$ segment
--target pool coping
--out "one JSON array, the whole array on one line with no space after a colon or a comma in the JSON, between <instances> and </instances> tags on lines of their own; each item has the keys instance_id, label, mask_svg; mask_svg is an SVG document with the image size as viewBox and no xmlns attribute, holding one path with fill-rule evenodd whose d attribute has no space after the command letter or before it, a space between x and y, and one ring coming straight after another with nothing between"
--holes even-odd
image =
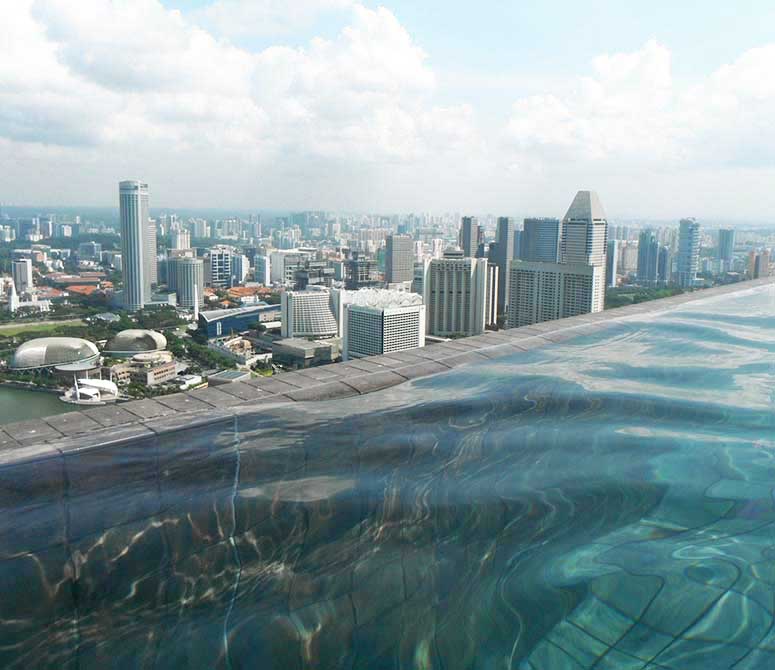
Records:
<instances>
[{"instance_id":1,"label":"pool coping","mask_svg":"<svg viewBox=\"0 0 775 670\"><path fill-rule=\"evenodd\" d=\"M689 292L670 297L518 328L500 330L425 347L343 362L234 383L234 388L224 385L124 403L91 408L52 416L0 425L0 466L57 456L60 452L55 443L82 441L85 448L115 441L117 435L165 432L198 423L234 417L272 405L338 399L363 395L402 384L411 380L444 372L472 363L493 360L501 356L552 345L579 335L595 332L611 324L634 317L665 312L690 302L696 302L730 294L748 292L763 286L775 284L775 276Z\"/></svg>"}]
</instances>

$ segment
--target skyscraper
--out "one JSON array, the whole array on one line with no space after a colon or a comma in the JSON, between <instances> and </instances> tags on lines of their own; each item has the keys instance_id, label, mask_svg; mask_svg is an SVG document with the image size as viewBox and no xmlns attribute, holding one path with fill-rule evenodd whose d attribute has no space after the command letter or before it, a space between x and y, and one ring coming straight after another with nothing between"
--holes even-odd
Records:
<instances>
[{"instance_id":1,"label":"skyscraper","mask_svg":"<svg viewBox=\"0 0 775 670\"><path fill-rule=\"evenodd\" d=\"M610 239L607 244L606 267L606 286L614 288L617 286L618 263L619 251L619 240L615 239Z\"/></svg>"},{"instance_id":2,"label":"skyscraper","mask_svg":"<svg viewBox=\"0 0 775 670\"><path fill-rule=\"evenodd\" d=\"M414 242L411 237L404 235L389 235L386 240L385 273L385 280L387 284L393 284L412 281L413 277L414 264Z\"/></svg>"},{"instance_id":3,"label":"skyscraper","mask_svg":"<svg viewBox=\"0 0 775 670\"><path fill-rule=\"evenodd\" d=\"M151 285L154 286L158 283L158 269L157 246L157 232L155 220L149 218L147 223L148 225L148 234L146 240L147 250L144 258L150 278Z\"/></svg>"},{"instance_id":4,"label":"skyscraper","mask_svg":"<svg viewBox=\"0 0 775 670\"><path fill-rule=\"evenodd\" d=\"M142 308L151 299L151 269L146 257L151 247L151 243L148 239L150 233L149 216L149 193L147 184L139 181L127 180L119 183L121 240L122 249L123 304L126 309L134 311Z\"/></svg>"},{"instance_id":5,"label":"skyscraper","mask_svg":"<svg viewBox=\"0 0 775 670\"><path fill-rule=\"evenodd\" d=\"M719 232L718 254L718 259L724 262L731 263L734 257L735 237L735 229L720 229Z\"/></svg>"},{"instance_id":6,"label":"skyscraper","mask_svg":"<svg viewBox=\"0 0 775 670\"><path fill-rule=\"evenodd\" d=\"M638 246L638 257L637 274L638 282L642 285L652 285L656 283L658 279L659 246L654 232L650 230L640 232Z\"/></svg>"},{"instance_id":7,"label":"skyscraper","mask_svg":"<svg viewBox=\"0 0 775 670\"><path fill-rule=\"evenodd\" d=\"M699 269L700 237L700 224L693 218L680 220L677 265L677 281L680 287L691 287L696 281L696 276Z\"/></svg>"},{"instance_id":8,"label":"skyscraper","mask_svg":"<svg viewBox=\"0 0 775 670\"><path fill-rule=\"evenodd\" d=\"M33 287L33 282L32 261L27 257L22 259L13 261L12 268L12 276L16 291L19 295L29 292Z\"/></svg>"},{"instance_id":9,"label":"skyscraper","mask_svg":"<svg viewBox=\"0 0 775 670\"><path fill-rule=\"evenodd\" d=\"M607 238L607 219L597 194L593 191L579 191L575 197L562 223L562 227L560 247L560 262L565 263L578 263L605 267L605 261Z\"/></svg>"},{"instance_id":10,"label":"skyscraper","mask_svg":"<svg viewBox=\"0 0 775 670\"><path fill-rule=\"evenodd\" d=\"M281 295L281 335L285 338L299 337L316 338L336 337L341 335L340 292L333 292L323 289L315 289L304 291L284 291Z\"/></svg>"},{"instance_id":11,"label":"skyscraper","mask_svg":"<svg viewBox=\"0 0 775 670\"><path fill-rule=\"evenodd\" d=\"M178 228L170 231L170 248L174 250L182 250L191 248L191 236L189 231Z\"/></svg>"},{"instance_id":12,"label":"skyscraper","mask_svg":"<svg viewBox=\"0 0 775 670\"><path fill-rule=\"evenodd\" d=\"M597 193L593 191L578 191L562 223L560 247L560 262L567 264L582 264L600 267L605 273L607 244L607 218ZM596 278L593 312L599 307L602 311L605 299L605 276L601 273L599 282Z\"/></svg>"},{"instance_id":13,"label":"skyscraper","mask_svg":"<svg viewBox=\"0 0 775 670\"><path fill-rule=\"evenodd\" d=\"M509 262L513 259L514 231L514 225L513 220L507 217L499 217L497 221L496 236L496 244L494 249L490 256L490 260L498 269L498 289L497 312L501 314L505 313L508 303L508 280L507 282Z\"/></svg>"},{"instance_id":14,"label":"skyscraper","mask_svg":"<svg viewBox=\"0 0 775 670\"><path fill-rule=\"evenodd\" d=\"M474 217L463 217L460 232L460 245L465 257L476 258L480 241L480 228Z\"/></svg>"},{"instance_id":15,"label":"skyscraper","mask_svg":"<svg viewBox=\"0 0 775 670\"><path fill-rule=\"evenodd\" d=\"M428 333L442 337L475 335L483 333L486 326L493 324L492 306L497 303L497 282L490 281L495 278L487 260L462 257L461 252L445 253L445 258L432 260L426 267L426 274L423 282L424 300L426 307L426 321Z\"/></svg>"},{"instance_id":16,"label":"skyscraper","mask_svg":"<svg viewBox=\"0 0 775 670\"><path fill-rule=\"evenodd\" d=\"M171 269L175 274L175 288L177 295L178 306L190 309L204 307L204 263L202 259L191 257L180 256L175 258Z\"/></svg>"},{"instance_id":17,"label":"skyscraper","mask_svg":"<svg viewBox=\"0 0 775 670\"><path fill-rule=\"evenodd\" d=\"M520 259L529 261L554 263L558 261L561 235L561 228L559 219L553 218L528 218L524 220L521 241L521 252Z\"/></svg>"}]
</instances>

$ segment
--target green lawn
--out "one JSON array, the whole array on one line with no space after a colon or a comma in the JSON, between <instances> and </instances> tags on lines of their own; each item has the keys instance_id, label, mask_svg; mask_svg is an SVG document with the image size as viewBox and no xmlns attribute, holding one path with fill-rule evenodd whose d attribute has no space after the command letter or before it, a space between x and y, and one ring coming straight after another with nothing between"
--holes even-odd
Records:
<instances>
[{"instance_id":1,"label":"green lawn","mask_svg":"<svg viewBox=\"0 0 775 670\"><path fill-rule=\"evenodd\" d=\"M40 332L45 332L52 331L64 325L83 325L83 319L69 319L71 320L38 322L32 323L13 323L0 325L0 335L7 336L17 335L21 333L29 331Z\"/></svg>"}]
</instances>

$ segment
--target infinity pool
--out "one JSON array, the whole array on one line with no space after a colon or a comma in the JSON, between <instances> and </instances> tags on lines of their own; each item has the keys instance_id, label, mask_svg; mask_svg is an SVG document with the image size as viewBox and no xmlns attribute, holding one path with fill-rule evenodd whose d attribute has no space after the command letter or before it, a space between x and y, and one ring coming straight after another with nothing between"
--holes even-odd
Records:
<instances>
[{"instance_id":1,"label":"infinity pool","mask_svg":"<svg viewBox=\"0 0 775 670\"><path fill-rule=\"evenodd\" d=\"M598 333L459 369L353 399L265 406L240 416L116 443L105 450L0 471L3 511L0 523L0 659L1 667L299 669L303 668L484 670L699 669L768 670L775 667L775 507L775 289L767 287L615 323Z\"/></svg>"}]
</instances>

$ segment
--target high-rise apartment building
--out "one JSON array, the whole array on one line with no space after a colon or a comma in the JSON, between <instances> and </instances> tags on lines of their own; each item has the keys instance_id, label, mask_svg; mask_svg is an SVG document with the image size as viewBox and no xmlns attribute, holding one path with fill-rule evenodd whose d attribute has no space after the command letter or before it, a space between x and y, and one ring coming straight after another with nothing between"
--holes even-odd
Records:
<instances>
[{"instance_id":1,"label":"high-rise apartment building","mask_svg":"<svg viewBox=\"0 0 775 670\"><path fill-rule=\"evenodd\" d=\"M266 286L271 286L271 261L269 256L257 255L255 258L255 281Z\"/></svg>"},{"instance_id":2,"label":"high-rise apartment building","mask_svg":"<svg viewBox=\"0 0 775 670\"><path fill-rule=\"evenodd\" d=\"M119 183L120 217L123 275L123 306L132 312L140 309L151 300L151 287L152 281L151 264L147 257L149 252L156 245L150 243L149 206L149 192L147 183L128 179Z\"/></svg>"},{"instance_id":3,"label":"high-rise apartment building","mask_svg":"<svg viewBox=\"0 0 775 670\"><path fill-rule=\"evenodd\" d=\"M394 284L412 281L413 277L414 261L414 242L411 237L404 235L389 235L386 240L385 271L385 282L388 284Z\"/></svg>"},{"instance_id":4,"label":"high-rise apartment building","mask_svg":"<svg viewBox=\"0 0 775 670\"><path fill-rule=\"evenodd\" d=\"M476 258L478 253L481 235L480 227L474 217L463 217L462 219L459 237L460 246L465 257Z\"/></svg>"},{"instance_id":5,"label":"high-rise apartment building","mask_svg":"<svg viewBox=\"0 0 775 670\"><path fill-rule=\"evenodd\" d=\"M281 294L281 335L285 338L323 338L340 336L342 319L341 314L341 295L339 291L331 291L323 289L302 291L286 291Z\"/></svg>"},{"instance_id":6,"label":"high-rise apartment building","mask_svg":"<svg viewBox=\"0 0 775 670\"><path fill-rule=\"evenodd\" d=\"M672 278L672 264L673 258L669 247L666 246L662 246L659 251L658 268L658 277L659 281L666 284L670 282Z\"/></svg>"},{"instance_id":7,"label":"high-rise apartment building","mask_svg":"<svg viewBox=\"0 0 775 670\"><path fill-rule=\"evenodd\" d=\"M770 276L770 251L759 251L761 252L753 251L749 252L748 274L751 279L758 279L764 277Z\"/></svg>"},{"instance_id":8,"label":"high-rise apartment building","mask_svg":"<svg viewBox=\"0 0 775 670\"><path fill-rule=\"evenodd\" d=\"M498 282L497 311L499 315L505 313L508 303L509 292L507 278L509 265L514 256L514 221L508 217L499 217L497 221L495 246L491 247L490 262L498 267Z\"/></svg>"},{"instance_id":9,"label":"high-rise apartment building","mask_svg":"<svg viewBox=\"0 0 775 670\"><path fill-rule=\"evenodd\" d=\"M720 229L717 254L719 260L730 264L734 259L735 237L735 229Z\"/></svg>"},{"instance_id":10,"label":"high-rise apartment building","mask_svg":"<svg viewBox=\"0 0 775 670\"><path fill-rule=\"evenodd\" d=\"M249 263L248 259L227 246L216 246L210 249L205 259L205 281L207 285L216 288L230 288L242 282L247 274Z\"/></svg>"},{"instance_id":11,"label":"high-rise apartment building","mask_svg":"<svg viewBox=\"0 0 775 670\"><path fill-rule=\"evenodd\" d=\"M425 346L425 308L419 295L403 291L392 291L377 289L364 289L356 292L348 293L343 314L343 340L342 353L345 360L366 356L378 355Z\"/></svg>"},{"instance_id":12,"label":"high-rise apartment building","mask_svg":"<svg viewBox=\"0 0 775 670\"><path fill-rule=\"evenodd\" d=\"M493 274L486 259L476 259L448 252L442 259L434 259L427 264L423 285L427 330L429 334L446 337L453 336L469 336L483 333L486 327L494 322L492 315L492 305L497 304L497 282L492 281Z\"/></svg>"},{"instance_id":13,"label":"high-rise apartment building","mask_svg":"<svg viewBox=\"0 0 775 670\"><path fill-rule=\"evenodd\" d=\"M700 238L700 224L693 218L680 220L679 229L679 238L677 260L677 283L682 287L692 287L697 279L696 275L699 270Z\"/></svg>"},{"instance_id":14,"label":"high-rise apartment building","mask_svg":"<svg viewBox=\"0 0 775 670\"><path fill-rule=\"evenodd\" d=\"M560 248L561 234L561 225L559 219L553 218L529 218L524 219L520 245L520 259L525 261L546 262L554 263L558 261Z\"/></svg>"},{"instance_id":15,"label":"high-rise apartment building","mask_svg":"<svg viewBox=\"0 0 775 670\"><path fill-rule=\"evenodd\" d=\"M638 245L637 277L640 285L652 285L656 283L658 279L658 267L660 247L655 234L652 230L647 230L640 233Z\"/></svg>"},{"instance_id":16,"label":"high-rise apartment building","mask_svg":"<svg viewBox=\"0 0 775 670\"><path fill-rule=\"evenodd\" d=\"M509 275L511 298L508 315L507 326L511 328L593 312L602 311L604 305L600 296L599 286L604 288L605 278L605 267L597 265L548 263L544 262L513 261Z\"/></svg>"},{"instance_id":17,"label":"high-rise apartment building","mask_svg":"<svg viewBox=\"0 0 775 670\"><path fill-rule=\"evenodd\" d=\"M30 292L33 288L33 281L32 260L28 258L18 259L12 262L12 278L17 293L22 294Z\"/></svg>"},{"instance_id":18,"label":"high-rise apartment building","mask_svg":"<svg viewBox=\"0 0 775 670\"><path fill-rule=\"evenodd\" d=\"M198 309L204 307L204 263L202 259L186 256L179 256L174 259L174 263L168 271L175 273L175 289L179 306L190 309Z\"/></svg>"}]
</instances>

